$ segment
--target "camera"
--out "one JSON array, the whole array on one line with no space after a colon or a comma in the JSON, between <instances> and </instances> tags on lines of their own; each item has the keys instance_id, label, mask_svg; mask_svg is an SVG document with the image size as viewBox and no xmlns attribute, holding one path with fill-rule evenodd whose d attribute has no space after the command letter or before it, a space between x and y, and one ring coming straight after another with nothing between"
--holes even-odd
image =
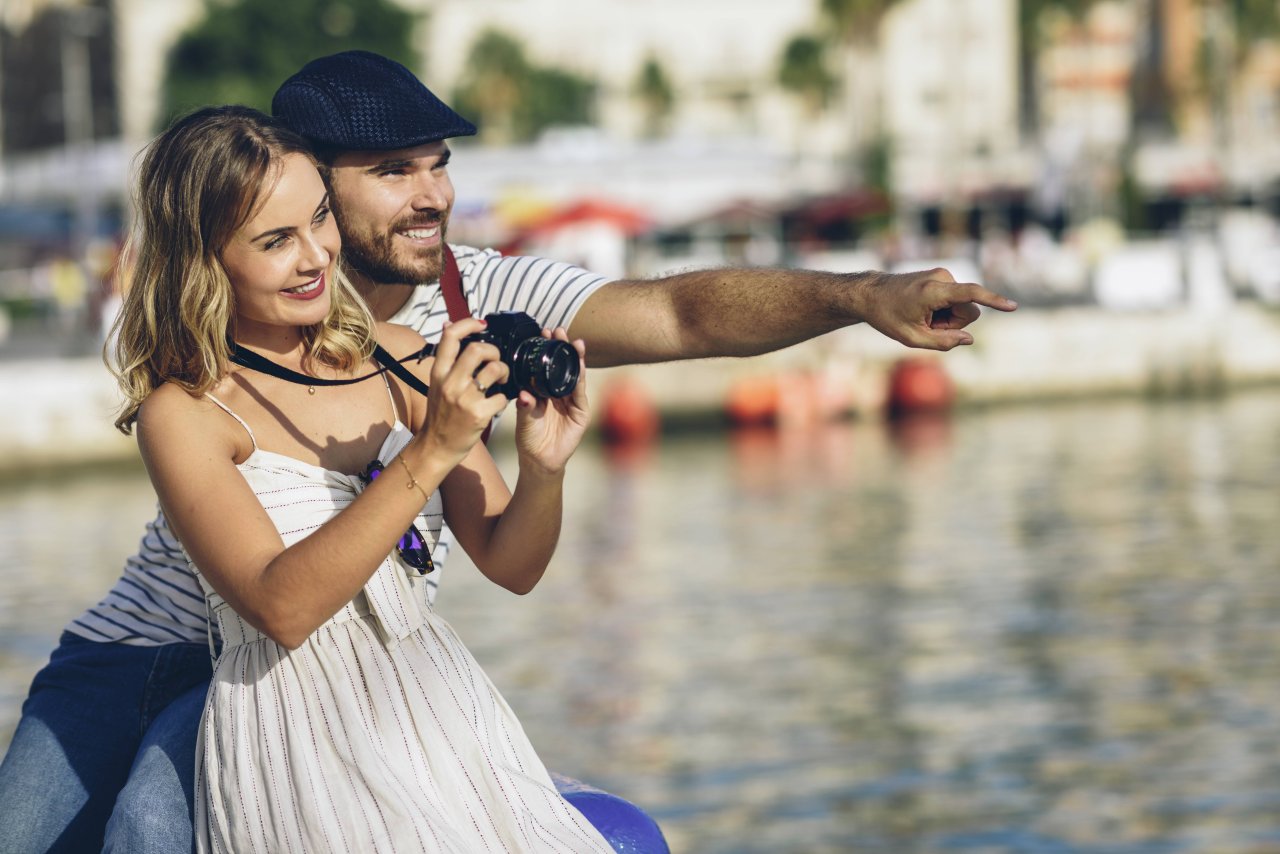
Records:
<instances>
[{"instance_id":1,"label":"camera","mask_svg":"<svg viewBox=\"0 0 1280 854\"><path fill-rule=\"evenodd\" d=\"M580 375L580 360L577 350L566 342L542 337L540 325L528 314L516 311L502 311L486 315L487 330L461 338L462 348L476 341L492 344L499 350L501 361L510 369L507 382L493 385L486 393L490 397L500 392L510 399L516 398L522 389L540 398L559 398L572 394Z\"/></svg>"}]
</instances>

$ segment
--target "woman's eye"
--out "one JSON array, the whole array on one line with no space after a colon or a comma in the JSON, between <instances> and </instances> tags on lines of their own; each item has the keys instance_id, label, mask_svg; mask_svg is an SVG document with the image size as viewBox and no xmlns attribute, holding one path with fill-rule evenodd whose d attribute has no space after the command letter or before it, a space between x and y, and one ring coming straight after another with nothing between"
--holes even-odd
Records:
<instances>
[{"instance_id":1,"label":"woman's eye","mask_svg":"<svg viewBox=\"0 0 1280 854\"><path fill-rule=\"evenodd\" d=\"M327 219L330 213L330 209L328 207L324 207L318 210L313 220L313 225L319 225L324 223Z\"/></svg>"},{"instance_id":2,"label":"woman's eye","mask_svg":"<svg viewBox=\"0 0 1280 854\"><path fill-rule=\"evenodd\" d=\"M283 245L287 239L283 234L268 241L265 245L265 250L271 250Z\"/></svg>"}]
</instances>

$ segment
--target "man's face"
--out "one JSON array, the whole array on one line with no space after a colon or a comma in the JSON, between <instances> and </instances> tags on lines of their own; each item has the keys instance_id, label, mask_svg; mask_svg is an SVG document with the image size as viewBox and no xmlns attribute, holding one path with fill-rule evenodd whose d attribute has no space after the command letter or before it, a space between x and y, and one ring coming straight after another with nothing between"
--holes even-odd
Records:
<instances>
[{"instance_id":1,"label":"man's face","mask_svg":"<svg viewBox=\"0 0 1280 854\"><path fill-rule=\"evenodd\" d=\"M373 283L413 285L438 279L441 272L441 248L455 194L446 169L451 153L443 140L407 149L371 152L346 152L335 158L330 171L331 202L342 236L344 262Z\"/></svg>"}]
</instances>

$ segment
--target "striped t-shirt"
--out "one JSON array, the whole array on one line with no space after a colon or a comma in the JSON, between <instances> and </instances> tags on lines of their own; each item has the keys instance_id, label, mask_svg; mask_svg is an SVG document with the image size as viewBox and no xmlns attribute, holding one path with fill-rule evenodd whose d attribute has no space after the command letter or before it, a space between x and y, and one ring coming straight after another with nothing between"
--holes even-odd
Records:
<instances>
[{"instance_id":1,"label":"striped t-shirt","mask_svg":"<svg viewBox=\"0 0 1280 854\"><path fill-rule=\"evenodd\" d=\"M66 630L90 640L149 646L177 642L206 642L210 630L203 595L182 551L161 510L145 531L136 554L126 561L123 574L107 596L70 623ZM609 280L572 265L524 256L504 257L495 250L452 245L460 271L464 295L474 316L505 310L521 310L533 316L544 327L567 327L588 297ZM448 315L438 281L417 286L407 303L390 321L414 328L428 341L437 341ZM433 601L453 537L446 527L432 555L436 568L426 586L428 599Z\"/></svg>"}]
</instances>

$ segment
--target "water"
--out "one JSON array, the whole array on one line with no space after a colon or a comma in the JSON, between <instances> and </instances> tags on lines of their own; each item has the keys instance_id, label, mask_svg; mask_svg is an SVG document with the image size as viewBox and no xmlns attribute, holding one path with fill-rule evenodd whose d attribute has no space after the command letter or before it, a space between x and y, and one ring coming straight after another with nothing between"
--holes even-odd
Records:
<instances>
[{"instance_id":1,"label":"water","mask_svg":"<svg viewBox=\"0 0 1280 854\"><path fill-rule=\"evenodd\" d=\"M990 410L892 432L872 422L788 434L669 438L645 457L611 460L597 447L582 450L571 473L563 545L542 586L523 599L491 587L460 559L451 563L439 604L512 704L550 767L635 799L659 818L676 852L1025 852L1029 854L1280 853L1280 396L1262 392L1209 401L1156 403L1124 401ZM153 509L142 473L131 469L7 485L0 504L0 741L8 739L31 673L41 664L62 624L107 587Z\"/></svg>"}]
</instances>

